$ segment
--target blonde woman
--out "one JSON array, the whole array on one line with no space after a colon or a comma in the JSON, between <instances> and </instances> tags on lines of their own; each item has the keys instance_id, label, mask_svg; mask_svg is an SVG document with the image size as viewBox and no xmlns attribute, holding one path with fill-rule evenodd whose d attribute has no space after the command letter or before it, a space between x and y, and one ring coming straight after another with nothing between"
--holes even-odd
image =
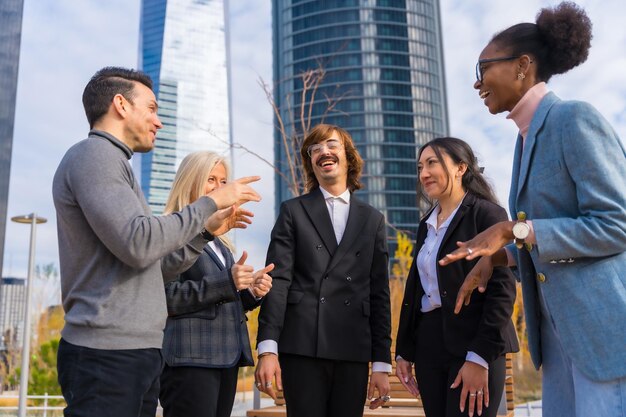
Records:
<instances>
[{"instance_id":1,"label":"blonde woman","mask_svg":"<svg viewBox=\"0 0 626 417\"><path fill-rule=\"evenodd\" d=\"M230 416L236 391L238 367L254 365L248 335L245 312L258 307L262 298L271 289L271 278L268 274L273 268L273 263L255 273L253 267L245 264L247 254L244 250L241 258L235 263L232 253L233 246L226 236L222 235L210 241L192 267L165 285L168 315L162 352L166 363L161 379L160 399L165 417L186 416L221 417ZM165 209L166 214L174 212L227 183L229 176L229 164L215 152L202 151L190 154L183 160L175 178Z\"/></svg>"}]
</instances>

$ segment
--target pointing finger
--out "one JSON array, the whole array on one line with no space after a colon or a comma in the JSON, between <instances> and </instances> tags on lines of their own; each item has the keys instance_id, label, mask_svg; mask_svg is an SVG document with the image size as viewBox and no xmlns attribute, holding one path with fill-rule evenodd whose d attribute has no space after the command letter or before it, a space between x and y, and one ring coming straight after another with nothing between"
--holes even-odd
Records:
<instances>
[{"instance_id":1,"label":"pointing finger","mask_svg":"<svg viewBox=\"0 0 626 417\"><path fill-rule=\"evenodd\" d=\"M259 176L247 176L235 180L235 182L243 184L249 184L249 183L258 181L262 178Z\"/></svg>"}]
</instances>

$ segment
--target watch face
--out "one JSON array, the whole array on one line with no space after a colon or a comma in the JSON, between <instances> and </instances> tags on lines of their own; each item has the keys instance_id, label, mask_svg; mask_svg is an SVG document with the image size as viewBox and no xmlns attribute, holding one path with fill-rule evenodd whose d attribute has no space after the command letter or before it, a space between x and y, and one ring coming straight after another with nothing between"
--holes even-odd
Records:
<instances>
[{"instance_id":1,"label":"watch face","mask_svg":"<svg viewBox=\"0 0 626 417\"><path fill-rule=\"evenodd\" d=\"M527 223L519 222L514 224L512 231L515 238L523 240L527 238L530 232L530 227Z\"/></svg>"}]
</instances>

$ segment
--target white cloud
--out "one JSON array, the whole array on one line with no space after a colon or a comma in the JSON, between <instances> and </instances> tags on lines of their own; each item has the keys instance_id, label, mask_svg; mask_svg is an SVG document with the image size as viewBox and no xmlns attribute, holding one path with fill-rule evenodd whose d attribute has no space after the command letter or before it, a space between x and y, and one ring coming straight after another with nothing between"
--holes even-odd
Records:
<instances>
[{"instance_id":1,"label":"white cloud","mask_svg":"<svg viewBox=\"0 0 626 417\"><path fill-rule=\"evenodd\" d=\"M139 3L122 0L96 1L42 0L25 4L8 216L35 211L50 221L38 228L37 263L58 262L55 216L51 195L51 180L60 159L70 145L85 137L88 129L81 105L82 90L91 75L105 65L136 66L138 49ZM475 62L482 48L495 32L522 21L533 21L539 8L558 3L554 1L529 0L524 2L442 0L441 4L451 133L470 142L478 154L487 175L494 181L501 202L506 205L513 147L516 131L515 126L501 115L494 117L487 112L473 89ZM273 159L273 113L256 81L260 77L271 84L272 72L271 7L269 1L231 1L231 44L234 139L269 160ZM588 62L567 74L555 78L549 85L561 98L586 100L598 108L616 129L622 140L626 140L626 84L622 81L626 68L626 26L623 22L626 8L622 0L585 0L578 2L585 7L595 25L593 46ZM254 157L237 150L234 163L237 176L259 174L264 178L254 186L263 193L263 202L248 207L256 213L254 225L237 235L237 246L250 252L250 262L257 268L263 264L270 231L274 221L273 170ZM28 227L8 222L3 275L25 276L28 256Z\"/></svg>"}]
</instances>

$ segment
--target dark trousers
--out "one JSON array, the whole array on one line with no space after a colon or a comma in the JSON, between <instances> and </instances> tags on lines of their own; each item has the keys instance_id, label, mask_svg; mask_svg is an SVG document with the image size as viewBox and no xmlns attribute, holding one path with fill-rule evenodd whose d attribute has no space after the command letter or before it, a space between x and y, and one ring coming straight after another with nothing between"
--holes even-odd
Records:
<instances>
[{"instance_id":1,"label":"dark trousers","mask_svg":"<svg viewBox=\"0 0 626 417\"><path fill-rule=\"evenodd\" d=\"M426 417L455 417L468 416L468 403L465 404L465 411L461 414L459 405L462 385L454 389L450 388L466 358L454 356L446 350L444 342L441 309L437 309L422 315L417 332L418 341L415 366L416 378ZM505 356L503 355L489 364L488 382L490 399L488 408L483 408L482 417L495 417L503 393L506 368ZM477 415L476 408L473 415Z\"/></svg>"},{"instance_id":2,"label":"dark trousers","mask_svg":"<svg viewBox=\"0 0 626 417\"><path fill-rule=\"evenodd\" d=\"M288 417L359 417L363 415L368 383L368 363L330 360L281 353L279 357L282 373L282 379Z\"/></svg>"},{"instance_id":3,"label":"dark trousers","mask_svg":"<svg viewBox=\"0 0 626 417\"><path fill-rule=\"evenodd\" d=\"M159 386L159 377L164 363L159 349L105 350L88 348L71 344L61 338L59 346L57 361L58 380L67 405L63 412L65 417L154 417L157 409Z\"/></svg>"},{"instance_id":4,"label":"dark trousers","mask_svg":"<svg viewBox=\"0 0 626 417\"><path fill-rule=\"evenodd\" d=\"M166 365L161 377L160 401L164 411L164 417L230 417L236 392L238 370L238 366L227 368L175 367L170 367Z\"/></svg>"}]
</instances>

